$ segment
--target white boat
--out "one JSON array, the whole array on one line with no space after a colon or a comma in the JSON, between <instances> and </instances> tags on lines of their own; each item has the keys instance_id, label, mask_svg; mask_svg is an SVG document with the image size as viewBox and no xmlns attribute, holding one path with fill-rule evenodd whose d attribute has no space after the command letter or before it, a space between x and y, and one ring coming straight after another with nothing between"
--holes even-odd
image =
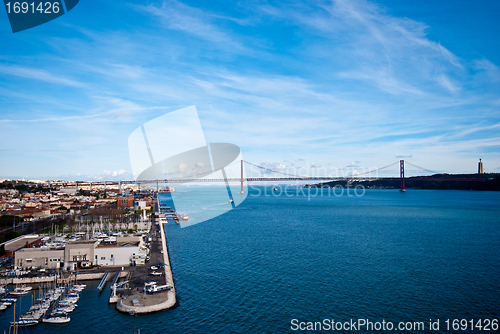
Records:
<instances>
[{"instance_id":1,"label":"white boat","mask_svg":"<svg viewBox=\"0 0 500 334\"><path fill-rule=\"evenodd\" d=\"M76 307L74 303L73 305L64 307L59 307L58 310L60 310L66 313L70 313L74 311Z\"/></svg>"},{"instance_id":2,"label":"white boat","mask_svg":"<svg viewBox=\"0 0 500 334\"><path fill-rule=\"evenodd\" d=\"M63 317L53 317L47 318L42 320L42 322L47 323L59 324L66 323L70 322L70 317L65 316Z\"/></svg>"},{"instance_id":3,"label":"white boat","mask_svg":"<svg viewBox=\"0 0 500 334\"><path fill-rule=\"evenodd\" d=\"M19 321L15 322L10 322L10 325L13 326L30 326L38 324L38 322L37 320L23 319L19 319Z\"/></svg>"},{"instance_id":4,"label":"white boat","mask_svg":"<svg viewBox=\"0 0 500 334\"><path fill-rule=\"evenodd\" d=\"M186 214L185 213L182 217L183 220L188 220L188 215Z\"/></svg>"},{"instance_id":5,"label":"white boat","mask_svg":"<svg viewBox=\"0 0 500 334\"><path fill-rule=\"evenodd\" d=\"M156 276L160 276L163 274L160 272L153 271L151 274L151 275Z\"/></svg>"},{"instance_id":6,"label":"white boat","mask_svg":"<svg viewBox=\"0 0 500 334\"><path fill-rule=\"evenodd\" d=\"M23 320L38 320L43 316L45 312L28 312L23 316Z\"/></svg>"},{"instance_id":7,"label":"white boat","mask_svg":"<svg viewBox=\"0 0 500 334\"><path fill-rule=\"evenodd\" d=\"M2 304L0 304L0 311L7 309L8 305Z\"/></svg>"},{"instance_id":8,"label":"white boat","mask_svg":"<svg viewBox=\"0 0 500 334\"><path fill-rule=\"evenodd\" d=\"M51 311L51 316L54 317L61 316L65 316L67 315L65 311L58 309Z\"/></svg>"},{"instance_id":9,"label":"white boat","mask_svg":"<svg viewBox=\"0 0 500 334\"><path fill-rule=\"evenodd\" d=\"M154 286L147 287L146 290L147 293L152 294L159 293L171 290L173 288L169 285L162 285L158 286L156 285L152 285Z\"/></svg>"},{"instance_id":10,"label":"white boat","mask_svg":"<svg viewBox=\"0 0 500 334\"><path fill-rule=\"evenodd\" d=\"M17 301L17 297L15 298L2 298L0 301L3 302L8 302L12 303Z\"/></svg>"},{"instance_id":11,"label":"white boat","mask_svg":"<svg viewBox=\"0 0 500 334\"><path fill-rule=\"evenodd\" d=\"M62 300L59 303L60 306L68 306L76 304L78 301L78 299L74 298L66 298Z\"/></svg>"},{"instance_id":12,"label":"white boat","mask_svg":"<svg viewBox=\"0 0 500 334\"><path fill-rule=\"evenodd\" d=\"M71 289L71 291L76 292L80 292L84 290L85 286L86 285L74 285Z\"/></svg>"},{"instance_id":13,"label":"white boat","mask_svg":"<svg viewBox=\"0 0 500 334\"><path fill-rule=\"evenodd\" d=\"M156 285L158 282L155 280L150 280L144 283L145 287Z\"/></svg>"},{"instance_id":14,"label":"white boat","mask_svg":"<svg viewBox=\"0 0 500 334\"><path fill-rule=\"evenodd\" d=\"M22 287L18 287L11 291L11 294L16 295L24 295L30 293L28 292L32 290L32 288L31 286L27 286L23 285Z\"/></svg>"}]
</instances>

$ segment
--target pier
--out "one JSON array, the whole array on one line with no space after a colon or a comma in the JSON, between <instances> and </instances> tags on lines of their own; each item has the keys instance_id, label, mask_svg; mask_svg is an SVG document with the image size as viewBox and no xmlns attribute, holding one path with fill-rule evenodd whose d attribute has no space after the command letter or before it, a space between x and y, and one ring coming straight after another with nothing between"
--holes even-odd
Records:
<instances>
[{"instance_id":1,"label":"pier","mask_svg":"<svg viewBox=\"0 0 500 334\"><path fill-rule=\"evenodd\" d=\"M151 259L148 266L137 268L129 283L128 295L121 298L118 302L116 307L119 311L133 314L150 313L172 308L176 302L176 296L174 282L170 263L163 224L161 222L152 226L153 236L151 246ZM145 283L152 280L156 281L158 287L164 287L168 286L168 289L162 289L157 292L148 292ZM150 269L154 266L162 264L163 268L158 267L158 271Z\"/></svg>"}]
</instances>

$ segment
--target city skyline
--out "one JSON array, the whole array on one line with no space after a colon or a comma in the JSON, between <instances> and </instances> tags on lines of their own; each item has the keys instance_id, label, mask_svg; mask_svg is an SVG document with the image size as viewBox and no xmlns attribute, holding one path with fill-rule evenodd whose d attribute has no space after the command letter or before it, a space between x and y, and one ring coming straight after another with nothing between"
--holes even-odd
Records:
<instances>
[{"instance_id":1,"label":"city skyline","mask_svg":"<svg viewBox=\"0 0 500 334\"><path fill-rule=\"evenodd\" d=\"M86 178L90 176L113 179L132 175L126 139L136 127L166 113L192 105L196 106L207 142L229 142L241 147L245 160L275 168L292 168L303 163L325 168L380 167L401 159L438 172L477 173L477 163L482 157L485 173L500 172L500 98L498 94L500 79L500 64L497 15L500 11L500 4L492 2L471 3L464 1L402 3L391 1L363 2L339 1L284 4L264 2L224 3L153 1L149 3L101 1L98 11L94 4L82 2L68 14L46 24L15 34L11 33L5 10L0 10L0 29L3 48L0 61L0 130L2 134L0 178Z\"/></svg>"}]
</instances>

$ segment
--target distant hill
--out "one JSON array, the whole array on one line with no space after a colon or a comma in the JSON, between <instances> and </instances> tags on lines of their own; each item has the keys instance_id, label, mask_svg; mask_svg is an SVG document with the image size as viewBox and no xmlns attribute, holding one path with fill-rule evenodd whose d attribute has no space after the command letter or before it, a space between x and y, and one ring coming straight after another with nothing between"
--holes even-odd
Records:
<instances>
[{"instance_id":1,"label":"distant hill","mask_svg":"<svg viewBox=\"0 0 500 334\"><path fill-rule=\"evenodd\" d=\"M500 191L500 173L491 173L487 174L437 174L430 176L425 176L405 178L405 189L424 189L447 190L487 190ZM360 185L366 188L400 188L400 178L393 178L391 179L385 179L370 181L333 181L324 183L307 185L305 187L309 188L326 187L333 187L337 185L346 187L349 182L349 187L353 187Z\"/></svg>"}]
</instances>

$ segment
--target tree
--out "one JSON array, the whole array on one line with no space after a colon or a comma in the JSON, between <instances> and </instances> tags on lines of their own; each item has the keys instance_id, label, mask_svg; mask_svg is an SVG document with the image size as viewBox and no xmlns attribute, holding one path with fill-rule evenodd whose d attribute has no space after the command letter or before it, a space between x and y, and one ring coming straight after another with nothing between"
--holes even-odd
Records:
<instances>
[{"instance_id":1,"label":"tree","mask_svg":"<svg viewBox=\"0 0 500 334\"><path fill-rule=\"evenodd\" d=\"M15 231L12 231L8 233L5 237L6 240L9 240L14 239L22 235L20 233Z\"/></svg>"}]
</instances>

